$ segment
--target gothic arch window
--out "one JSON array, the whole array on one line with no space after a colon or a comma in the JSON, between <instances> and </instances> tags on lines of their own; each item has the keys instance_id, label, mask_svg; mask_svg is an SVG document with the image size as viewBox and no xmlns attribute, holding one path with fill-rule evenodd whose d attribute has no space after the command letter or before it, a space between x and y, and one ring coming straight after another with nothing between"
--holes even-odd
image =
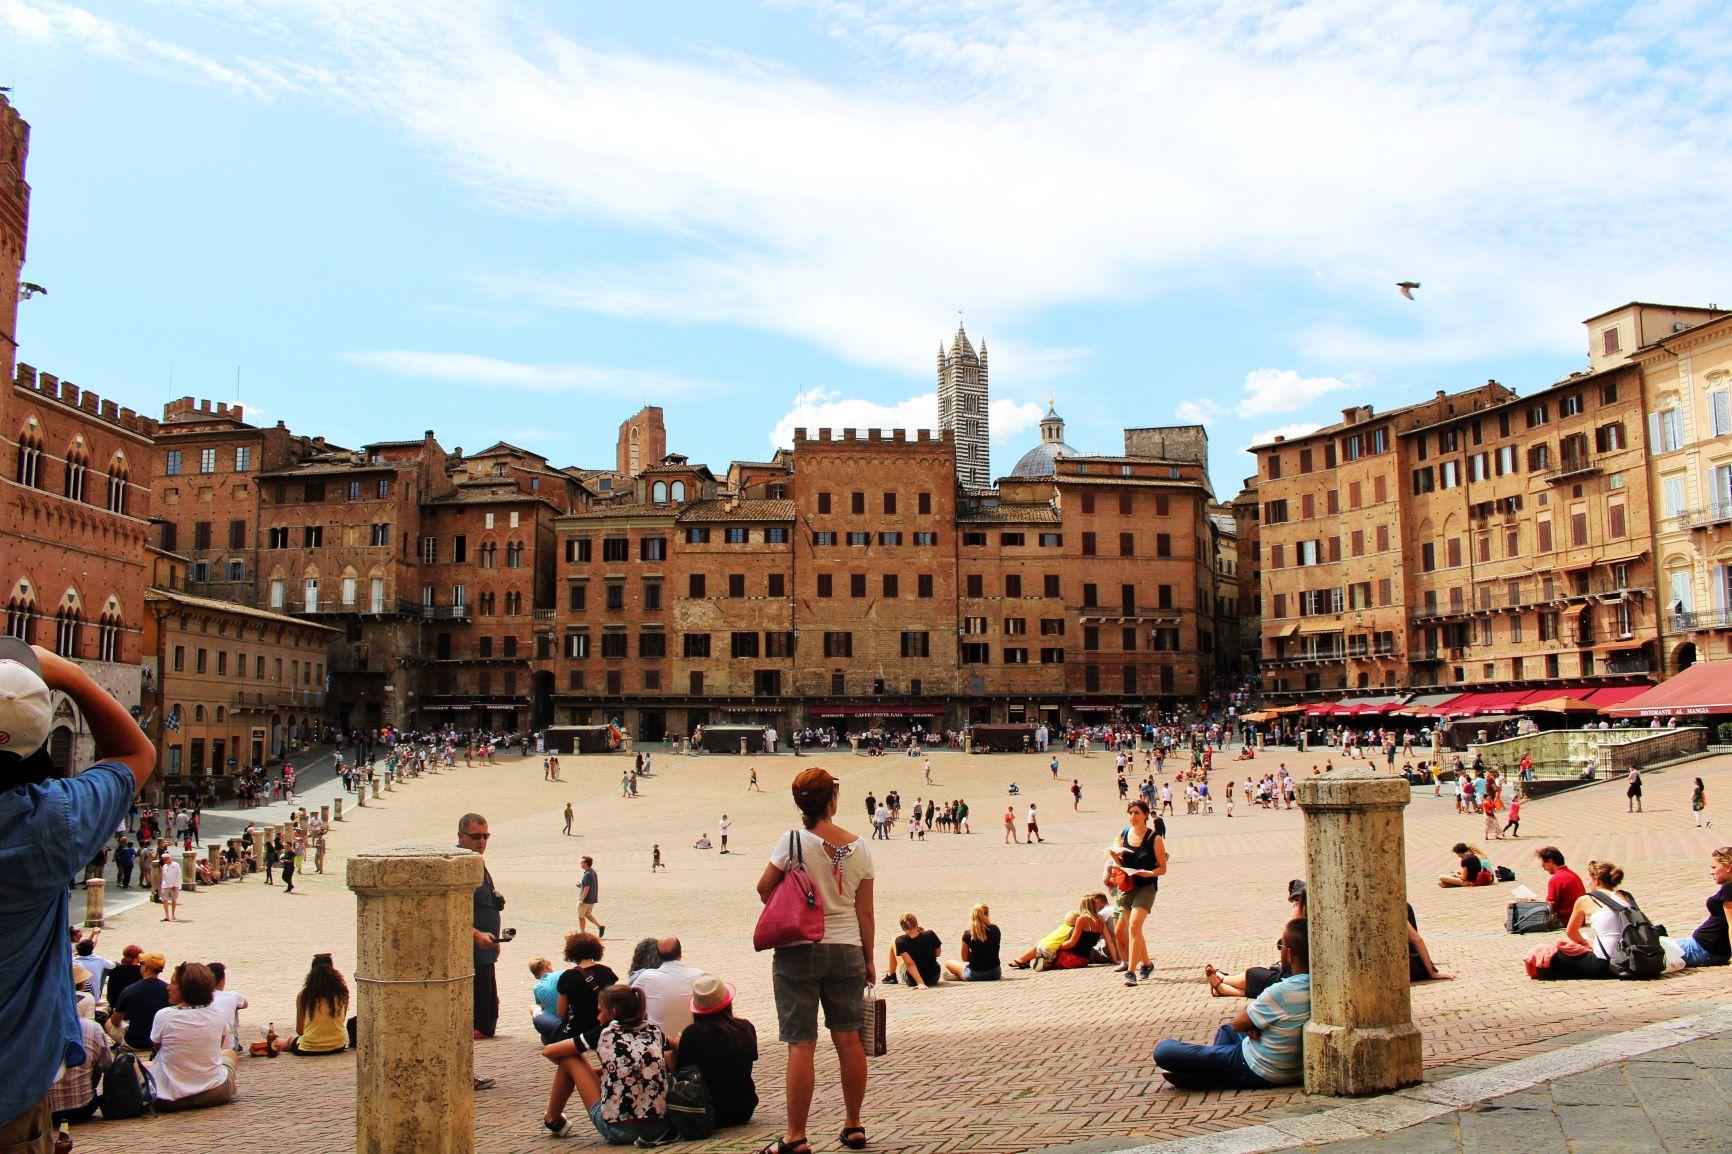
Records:
<instances>
[{"instance_id":1,"label":"gothic arch window","mask_svg":"<svg viewBox=\"0 0 1732 1154\"><path fill-rule=\"evenodd\" d=\"M33 592L27 582L21 580L14 589L6 604L6 634L29 643L34 641L36 610Z\"/></svg>"},{"instance_id":2,"label":"gothic arch window","mask_svg":"<svg viewBox=\"0 0 1732 1154\"><path fill-rule=\"evenodd\" d=\"M507 544L506 553L506 568L521 568L523 561L523 543L512 541Z\"/></svg>"},{"instance_id":3,"label":"gothic arch window","mask_svg":"<svg viewBox=\"0 0 1732 1154\"><path fill-rule=\"evenodd\" d=\"M683 502L685 499L685 483L682 481L673 481L671 488L671 499L675 502Z\"/></svg>"},{"instance_id":4,"label":"gothic arch window","mask_svg":"<svg viewBox=\"0 0 1732 1154\"><path fill-rule=\"evenodd\" d=\"M85 498L85 490L88 467L88 456L82 437L77 437L67 451L64 495L70 499L82 502Z\"/></svg>"},{"instance_id":5,"label":"gothic arch window","mask_svg":"<svg viewBox=\"0 0 1732 1154\"><path fill-rule=\"evenodd\" d=\"M79 655L82 621L78 596L74 590L68 589L56 616L55 652L61 656L75 657Z\"/></svg>"},{"instance_id":6,"label":"gothic arch window","mask_svg":"<svg viewBox=\"0 0 1732 1154\"><path fill-rule=\"evenodd\" d=\"M106 508L113 512L124 514L126 510L128 480L129 472L124 454L117 453L111 462L107 476L106 495Z\"/></svg>"},{"instance_id":7,"label":"gothic arch window","mask_svg":"<svg viewBox=\"0 0 1732 1154\"><path fill-rule=\"evenodd\" d=\"M117 599L111 597L99 621L97 660L112 662L119 660L122 623L120 608Z\"/></svg>"},{"instance_id":8,"label":"gothic arch window","mask_svg":"<svg viewBox=\"0 0 1732 1154\"><path fill-rule=\"evenodd\" d=\"M19 434L15 478L21 486L40 488L42 483L42 436L33 418Z\"/></svg>"},{"instance_id":9,"label":"gothic arch window","mask_svg":"<svg viewBox=\"0 0 1732 1154\"><path fill-rule=\"evenodd\" d=\"M655 481L652 486L652 502L656 504L661 504L666 503L668 496L667 484L662 481Z\"/></svg>"},{"instance_id":10,"label":"gothic arch window","mask_svg":"<svg viewBox=\"0 0 1732 1154\"><path fill-rule=\"evenodd\" d=\"M196 704L194 711L194 722L201 723L205 721L205 707L201 704Z\"/></svg>"}]
</instances>

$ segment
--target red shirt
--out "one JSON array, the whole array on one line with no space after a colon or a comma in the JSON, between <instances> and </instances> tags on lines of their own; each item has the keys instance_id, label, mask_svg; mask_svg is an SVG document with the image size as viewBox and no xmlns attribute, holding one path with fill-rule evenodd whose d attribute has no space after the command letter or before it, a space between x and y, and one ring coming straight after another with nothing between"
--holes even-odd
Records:
<instances>
[{"instance_id":1,"label":"red shirt","mask_svg":"<svg viewBox=\"0 0 1732 1154\"><path fill-rule=\"evenodd\" d=\"M1546 899L1560 923L1567 922L1575 902L1585 895L1585 886L1579 876L1567 867L1562 867L1550 875L1547 887Z\"/></svg>"}]
</instances>

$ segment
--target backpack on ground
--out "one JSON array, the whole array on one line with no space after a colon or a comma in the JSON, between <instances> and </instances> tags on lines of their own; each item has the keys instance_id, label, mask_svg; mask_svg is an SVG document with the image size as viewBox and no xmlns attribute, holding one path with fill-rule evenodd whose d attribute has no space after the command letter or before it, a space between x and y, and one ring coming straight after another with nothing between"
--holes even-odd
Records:
<instances>
[{"instance_id":1,"label":"backpack on ground","mask_svg":"<svg viewBox=\"0 0 1732 1154\"><path fill-rule=\"evenodd\" d=\"M710 1137L715 1130L715 1113L710 1093L698 1066L689 1066L672 1073L666 1095L665 1120L681 1140L696 1140Z\"/></svg>"},{"instance_id":2,"label":"backpack on ground","mask_svg":"<svg viewBox=\"0 0 1732 1154\"><path fill-rule=\"evenodd\" d=\"M1661 976L1666 971L1666 961L1659 931L1631 898L1627 905L1612 900L1602 893L1592 892L1589 896L1616 913L1617 938L1611 944L1607 961L1610 969L1619 978L1643 979Z\"/></svg>"},{"instance_id":3,"label":"backpack on ground","mask_svg":"<svg viewBox=\"0 0 1732 1154\"><path fill-rule=\"evenodd\" d=\"M116 1055L103 1079L99 1105L103 1118L111 1120L128 1119L155 1113L156 1086L149 1069L131 1051L123 1051Z\"/></svg>"},{"instance_id":4,"label":"backpack on ground","mask_svg":"<svg viewBox=\"0 0 1732 1154\"><path fill-rule=\"evenodd\" d=\"M1558 927L1548 903L1541 901L1517 901L1509 902L1506 913L1506 931L1511 934L1521 934L1547 932Z\"/></svg>"},{"instance_id":5,"label":"backpack on ground","mask_svg":"<svg viewBox=\"0 0 1732 1154\"><path fill-rule=\"evenodd\" d=\"M1499 866L1494 868L1494 876L1498 882L1511 882L1515 880L1516 876L1513 870L1506 866Z\"/></svg>"}]
</instances>

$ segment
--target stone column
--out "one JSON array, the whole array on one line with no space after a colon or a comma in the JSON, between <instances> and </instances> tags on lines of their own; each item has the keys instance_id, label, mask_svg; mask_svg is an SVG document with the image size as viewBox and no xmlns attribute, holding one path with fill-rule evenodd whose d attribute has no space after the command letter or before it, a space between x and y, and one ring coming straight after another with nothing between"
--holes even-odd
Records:
<instances>
[{"instance_id":1,"label":"stone column","mask_svg":"<svg viewBox=\"0 0 1732 1154\"><path fill-rule=\"evenodd\" d=\"M86 906L83 923L83 928L100 928L104 926L104 904L106 884L105 879L98 877L85 881L86 897Z\"/></svg>"},{"instance_id":2,"label":"stone column","mask_svg":"<svg viewBox=\"0 0 1732 1154\"><path fill-rule=\"evenodd\" d=\"M372 796L375 801L380 799L381 793L381 788L379 779L375 777L371 786Z\"/></svg>"},{"instance_id":3,"label":"stone column","mask_svg":"<svg viewBox=\"0 0 1732 1154\"><path fill-rule=\"evenodd\" d=\"M384 787L387 792L394 792L394 776L388 773L384 777Z\"/></svg>"},{"instance_id":4,"label":"stone column","mask_svg":"<svg viewBox=\"0 0 1732 1154\"><path fill-rule=\"evenodd\" d=\"M1403 777L1356 763L1299 782L1298 797L1305 819L1312 1014L1305 1029L1304 1086L1309 1094L1365 1096L1419 1083L1422 1079L1421 1035L1412 1023L1407 944L1403 810L1410 800L1410 787Z\"/></svg>"},{"instance_id":5,"label":"stone column","mask_svg":"<svg viewBox=\"0 0 1732 1154\"><path fill-rule=\"evenodd\" d=\"M357 998L357 1154L394 1154L401 1150L424 1154L470 1154L474 1146L474 1100L472 1084L473 971L471 925L473 891L482 878L482 858L466 851L430 846L412 846L355 856L347 864L347 883L357 896L357 960L354 975Z\"/></svg>"},{"instance_id":6,"label":"stone column","mask_svg":"<svg viewBox=\"0 0 1732 1154\"><path fill-rule=\"evenodd\" d=\"M748 739L743 737L740 740L740 755L744 756L748 756Z\"/></svg>"},{"instance_id":7,"label":"stone column","mask_svg":"<svg viewBox=\"0 0 1732 1154\"><path fill-rule=\"evenodd\" d=\"M182 887L184 892L197 892L197 866L198 856L195 850L184 850L182 854Z\"/></svg>"},{"instance_id":8,"label":"stone column","mask_svg":"<svg viewBox=\"0 0 1732 1154\"><path fill-rule=\"evenodd\" d=\"M361 782L357 790L356 797L357 799L356 803L358 807L366 808L367 802L367 786L365 782Z\"/></svg>"},{"instance_id":9,"label":"stone column","mask_svg":"<svg viewBox=\"0 0 1732 1154\"><path fill-rule=\"evenodd\" d=\"M210 845L207 851L207 864L216 882L220 883L223 879L223 851L220 845Z\"/></svg>"},{"instance_id":10,"label":"stone column","mask_svg":"<svg viewBox=\"0 0 1732 1154\"><path fill-rule=\"evenodd\" d=\"M344 802L343 798L339 797L334 799L333 806L333 821L344 821L344 816L343 812Z\"/></svg>"},{"instance_id":11,"label":"stone column","mask_svg":"<svg viewBox=\"0 0 1732 1154\"><path fill-rule=\"evenodd\" d=\"M331 819L331 807L323 804L320 808L320 821L321 825L328 825Z\"/></svg>"},{"instance_id":12,"label":"stone column","mask_svg":"<svg viewBox=\"0 0 1732 1154\"><path fill-rule=\"evenodd\" d=\"M255 872L263 870L264 850L267 839L267 833L261 828L254 828L251 833L251 851Z\"/></svg>"}]
</instances>

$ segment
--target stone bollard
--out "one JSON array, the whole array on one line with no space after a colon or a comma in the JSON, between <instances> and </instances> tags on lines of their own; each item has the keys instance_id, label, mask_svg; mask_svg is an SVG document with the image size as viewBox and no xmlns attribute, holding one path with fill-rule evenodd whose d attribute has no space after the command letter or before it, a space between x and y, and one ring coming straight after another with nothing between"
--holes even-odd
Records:
<instances>
[{"instance_id":1,"label":"stone bollard","mask_svg":"<svg viewBox=\"0 0 1732 1154\"><path fill-rule=\"evenodd\" d=\"M367 806L367 791L366 782L361 782L358 788L356 796L357 800L357 806L363 808Z\"/></svg>"},{"instance_id":2,"label":"stone bollard","mask_svg":"<svg viewBox=\"0 0 1732 1154\"><path fill-rule=\"evenodd\" d=\"M1422 1037L1412 1022L1405 910L1405 871L1403 811L1412 793L1404 778L1357 764L1301 780L1297 793L1305 818L1312 1013L1305 1030L1304 1071L1306 1093L1360 1096L1418 1084L1422 1078Z\"/></svg>"},{"instance_id":3,"label":"stone bollard","mask_svg":"<svg viewBox=\"0 0 1732 1154\"><path fill-rule=\"evenodd\" d=\"M262 871L264 859L264 850L267 838L266 832L261 828L254 828L251 833L251 851L255 872Z\"/></svg>"},{"instance_id":4,"label":"stone bollard","mask_svg":"<svg viewBox=\"0 0 1732 1154\"><path fill-rule=\"evenodd\" d=\"M413 846L354 856L347 863L347 883L357 896L357 958L354 974L357 996L357 1154L392 1154L404 1150L429 1154L470 1154L474 1147L472 902L483 873L481 857L465 851L432 846Z\"/></svg>"},{"instance_id":5,"label":"stone bollard","mask_svg":"<svg viewBox=\"0 0 1732 1154\"><path fill-rule=\"evenodd\" d=\"M223 879L223 851L221 846L213 845L207 848L207 864L215 882L220 883Z\"/></svg>"},{"instance_id":6,"label":"stone bollard","mask_svg":"<svg viewBox=\"0 0 1732 1154\"><path fill-rule=\"evenodd\" d=\"M386 792L394 792L394 780L392 775L388 773L384 776L384 787Z\"/></svg>"},{"instance_id":7,"label":"stone bollard","mask_svg":"<svg viewBox=\"0 0 1732 1154\"><path fill-rule=\"evenodd\" d=\"M344 820L343 810L344 804L343 798L338 798L334 799L333 806L333 819L339 822Z\"/></svg>"},{"instance_id":8,"label":"stone bollard","mask_svg":"<svg viewBox=\"0 0 1732 1154\"><path fill-rule=\"evenodd\" d=\"M375 778L371 785L372 796L375 801L379 800L381 796L381 787L379 779Z\"/></svg>"},{"instance_id":9,"label":"stone bollard","mask_svg":"<svg viewBox=\"0 0 1732 1154\"><path fill-rule=\"evenodd\" d=\"M331 819L331 808L328 804L320 806L320 825L328 825Z\"/></svg>"},{"instance_id":10,"label":"stone bollard","mask_svg":"<svg viewBox=\"0 0 1732 1154\"><path fill-rule=\"evenodd\" d=\"M106 884L105 879L98 877L85 881L86 895L86 906L83 923L83 928L100 928L104 926L104 904Z\"/></svg>"},{"instance_id":11,"label":"stone bollard","mask_svg":"<svg viewBox=\"0 0 1732 1154\"><path fill-rule=\"evenodd\" d=\"M748 739L742 737L740 740L740 747L739 751L741 756L748 756Z\"/></svg>"},{"instance_id":12,"label":"stone bollard","mask_svg":"<svg viewBox=\"0 0 1732 1154\"><path fill-rule=\"evenodd\" d=\"M184 892L197 892L197 866L198 856L195 850L184 850L182 854L182 887Z\"/></svg>"}]
</instances>

